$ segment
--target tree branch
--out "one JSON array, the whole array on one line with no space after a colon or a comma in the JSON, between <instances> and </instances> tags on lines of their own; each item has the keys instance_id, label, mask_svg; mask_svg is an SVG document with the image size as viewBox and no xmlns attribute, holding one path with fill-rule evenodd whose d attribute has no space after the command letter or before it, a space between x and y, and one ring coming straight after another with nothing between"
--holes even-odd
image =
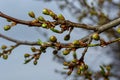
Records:
<instances>
[{"instance_id":1,"label":"tree branch","mask_svg":"<svg viewBox=\"0 0 120 80\"><path fill-rule=\"evenodd\" d=\"M83 28L88 30L94 30L95 31L99 29L97 27L91 26L85 24L75 23L75 22L72 22L68 20L57 20L57 21L50 22L51 23L55 25L64 24L70 27ZM43 22L39 22L39 23L33 23L32 21L25 21L25 20L22 20L7 15L1 12L0 12L0 17L2 17L12 21L20 24L28 25L30 27L31 26L31 27L34 26L34 27L40 27L42 25ZM49 21L48 22L49 22Z\"/></svg>"}]
</instances>

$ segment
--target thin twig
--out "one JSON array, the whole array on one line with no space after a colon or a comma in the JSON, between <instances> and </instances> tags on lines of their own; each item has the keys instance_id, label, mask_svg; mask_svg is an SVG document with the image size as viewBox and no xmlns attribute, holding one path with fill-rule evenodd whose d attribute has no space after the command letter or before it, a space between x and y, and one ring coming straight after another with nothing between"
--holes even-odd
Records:
<instances>
[{"instance_id":1,"label":"thin twig","mask_svg":"<svg viewBox=\"0 0 120 80\"><path fill-rule=\"evenodd\" d=\"M84 59L84 57L89 47L88 45L86 48L85 46L85 48L80 59L78 59L83 61ZM92 39L90 35L87 45L88 44L89 45L92 41Z\"/></svg>"}]
</instances>

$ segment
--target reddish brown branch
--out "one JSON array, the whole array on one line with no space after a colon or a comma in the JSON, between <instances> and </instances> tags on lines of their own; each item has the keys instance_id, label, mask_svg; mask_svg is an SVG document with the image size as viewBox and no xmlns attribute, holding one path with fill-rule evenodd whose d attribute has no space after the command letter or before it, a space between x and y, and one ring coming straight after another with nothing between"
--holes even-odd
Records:
<instances>
[{"instance_id":1,"label":"reddish brown branch","mask_svg":"<svg viewBox=\"0 0 120 80\"><path fill-rule=\"evenodd\" d=\"M83 28L89 30L94 30L95 31L99 29L96 27L91 26L84 24L83 24L72 22L68 20L56 20L58 21L49 22L55 25L64 24L70 27ZM42 22L36 23L32 23L32 21L27 21L18 19L7 15L1 12L0 13L0 17L2 17L17 23L20 24L28 25L29 26L40 27L42 24Z\"/></svg>"}]
</instances>

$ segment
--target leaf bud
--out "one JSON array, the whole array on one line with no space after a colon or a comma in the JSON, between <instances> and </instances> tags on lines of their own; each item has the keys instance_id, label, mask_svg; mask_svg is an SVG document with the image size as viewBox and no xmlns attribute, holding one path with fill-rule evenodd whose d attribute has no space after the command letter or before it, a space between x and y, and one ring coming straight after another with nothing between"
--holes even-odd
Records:
<instances>
[{"instance_id":1,"label":"leaf bud","mask_svg":"<svg viewBox=\"0 0 120 80\"><path fill-rule=\"evenodd\" d=\"M55 55L59 52L56 50L54 50L53 53Z\"/></svg>"},{"instance_id":2,"label":"leaf bud","mask_svg":"<svg viewBox=\"0 0 120 80\"><path fill-rule=\"evenodd\" d=\"M33 64L36 65L37 65L37 60L34 60Z\"/></svg>"},{"instance_id":3,"label":"leaf bud","mask_svg":"<svg viewBox=\"0 0 120 80\"><path fill-rule=\"evenodd\" d=\"M4 25L4 30L6 31L10 30L11 26L10 25L6 25L5 27Z\"/></svg>"},{"instance_id":4,"label":"leaf bud","mask_svg":"<svg viewBox=\"0 0 120 80\"><path fill-rule=\"evenodd\" d=\"M68 55L70 52L70 50L66 49L63 51L62 50L63 55Z\"/></svg>"},{"instance_id":5,"label":"leaf bud","mask_svg":"<svg viewBox=\"0 0 120 80\"><path fill-rule=\"evenodd\" d=\"M92 36L93 39L95 40L99 40L100 38L99 34L98 33L94 33Z\"/></svg>"},{"instance_id":6,"label":"leaf bud","mask_svg":"<svg viewBox=\"0 0 120 80\"><path fill-rule=\"evenodd\" d=\"M69 63L68 62L64 62L63 65L65 66L69 66Z\"/></svg>"},{"instance_id":7,"label":"leaf bud","mask_svg":"<svg viewBox=\"0 0 120 80\"><path fill-rule=\"evenodd\" d=\"M71 75L72 71L71 70L67 72L68 76Z\"/></svg>"},{"instance_id":8,"label":"leaf bud","mask_svg":"<svg viewBox=\"0 0 120 80\"><path fill-rule=\"evenodd\" d=\"M79 40L75 40L71 43L73 43L73 45L79 45L79 43L80 45Z\"/></svg>"},{"instance_id":9,"label":"leaf bud","mask_svg":"<svg viewBox=\"0 0 120 80\"><path fill-rule=\"evenodd\" d=\"M118 26L117 31L120 35L120 27L119 28Z\"/></svg>"},{"instance_id":10,"label":"leaf bud","mask_svg":"<svg viewBox=\"0 0 120 80\"><path fill-rule=\"evenodd\" d=\"M109 71L111 70L111 67L110 66L106 66L106 70Z\"/></svg>"},{"instance_id":11,"label":"leaf bud","mask_svg":"<svg viewBox=\"0 0 120 80\"><path fill-rule=\"evenodd\" d=\"M34 52L36 52L36 48L35 47L31 47L31 51Z\"/></svg>"},{"instance_id":12,"label":"leaf bud","mask_svg":"<svg viewBox=\"0 0 120 80\"><path fill-rule=\"evenodd\" d=\"M8 55L4 54L3 57L4 60L7 60L8 59Z\"/></svg>"},{"instance_id":13,"label":"leaf bud","mask_svg":"<svg viewBox=\"0 0 120 80\"><path fill-rule=\"evenodd\" d=\"M41 16L39 16L38 19L40 21L45 21L45 19Z\"/></svg>"},{"instance_id":14,"label":"leaf bud","mask_svg":"<svg viewBox=\"0 0 120 80\"><path fill-rule=\"evenodd\" d=\"M75 63L77 62L77 59L73 59L72 62Z\"/></svg>"},{"instance_id":15,"label":"leaf bud","mask_svg":"<svg viewBox=\"0 0 120 80\"><path fill-rule=\"evenodd\" d=\"M53 18L55 17L55 13L51 11L50 11L49 15Z\"/></svg>"},{"instance_id":16,"label":"leaf bud","mask_svg":"<svg viewBox=\"0 0 120 80\"><path fill-rule=\"evenodd\" d=\"M79 75L81 74L81 70L79 68L77 71L78 76Z\"/></svg>"},{"instance_id":17,"label":"leaf bud","mask_svg":"<svg viewBox=\"0 0 120 80\"><path fill-rule=\"evenodd\" d=\"M46 15L49 15L49 10L45 8L46 9L43 9L42 13Z\"/></svg>"},{"instance_id":18,"label":"leaf bud","mask_svg":"<svg viewBox=\"0 0 120 80\"><path fill-rule=\"evenodd\" d=\"M45 24L44 22L42 25L43 28L46 28L47 26L46 22Z\"/></svg>"},{"instance_id":19,"label":"leaf bud","mask_svg":"<svg viewBox=\"0 0 120 80\"><path fill-rule=\"evenodd\" d=\"M56 42L57 40L58 39L54 36L50 36L49 40L52 42Z\"/></svg>"},{"instance_id":20,"label":"leaf bud","mask_svg":"<svg viewBox=\"0 0 120 80\"><path fill-rule=\"evenodd\" d=\"M30 62L32 60L30 59L26 60L25 60L24 64L26 64Z\"/></svg>"},{"instance_id":21,"label":"leaf bud","mask_svg":"<svg viewBox=\"0 0 120 80\"><path fill-rule=\"evenodd\" d=\"M84 68L87 70L88 69L88 65L86 64L85 63Z\"/></svg>"},{"instance_id":22,"label":"leaf bud","mask_svg":"<svg viewBox=\"0 0 120 80\"><path fill-rule=\"evenodd\" d=\"M35 15L33 11L31 11L27 14L32 18L35 18Z\"/></svg>"},{"instance_id":23,"label":"leaf bud","mask_svg":"<svg viewBox=\"0 0 120 80\"><path fill-rule=\"evenodd\" d=\"M58 14L58 16L57 16L59 20L65 20L64 16L62 14Z\"/></svg>"},{"instance_id":24,"label":"leaf bud","mask_svg":"<svg viewBox=\"0 0 120 80\"><path fill-rule=\"evenodd\" d=\"M70 34L67 34L64 38L65 41L68 41L70 38Z\"/></svg>"},{"instance_id":25,"label":"leaf bud","mask_svg":"<svg viewBox=\"0 0 120 80\"><path fill-rule=\"evenodd\" d=\"M84 66L81 65L79 68L81 71L84 71Z\"/></svg>"},{"instance_id":26,"label":"leaf bud","mask_svg":"<svg viewBox=\"0 0 120 80\"><path fill-rule=\"evenodd\" d=\"M26 53L27 54L24 54L25 59L26 58L30 57L30 54Z\"/></svg>"},{"instance_id":27,"label":"leaf bud","mask_svg":"<svg viewBox=\"0 0 120 80\"><path fill-rule=\"evenodd\" d=\"M11 20L9 19L5 19L8 21L6 22L11 22Z\"/></svg>"},{"instance_id":28,"label":"leaf bud","mask_svg":"<svg viewBox=\"0 0 120 80\"><path fill-rule=\"evenodd\" d=\"M7 46L6 45L2 45L1 48L2 50L3 48L3 50L7 48Z\"/></svg>"}]
</instances>

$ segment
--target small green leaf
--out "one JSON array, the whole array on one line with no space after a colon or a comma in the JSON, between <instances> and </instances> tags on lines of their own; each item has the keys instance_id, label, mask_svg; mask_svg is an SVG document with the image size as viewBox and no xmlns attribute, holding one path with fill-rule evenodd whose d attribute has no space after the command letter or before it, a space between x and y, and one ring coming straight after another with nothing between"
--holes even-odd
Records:
<instances>
[{"instance_id":1,"label":"small green leaf","mask_svg":"<svg viewBox=\"0 0 120 80\"><path fill-rule=\"evenodd\" d=\"M75 59L77 59L77 55L75 50L73 53L74 60Z\"/></svg>"},{"instance_id":2,"label":"small green leaf","mask_svg":"<svg viewBox=\"0 0 120 80\"><path fill-rule=\"evenodd\" d=\"M32 60L30 59L26 60L25 60L24 64L26 64L30 62Z\"/></svg>"},{"instance_id":3,"label":"small green leaf","mask_svg":"<svg viewBox=\"0 0 120 80\"><path fill-rule=\"evenodd\" d=\"M56 33L60 33L60 31L56 29L52 28L49 29Z\"/></svg>"},{"instance_id":4,"label":"small green leaf","mask_svg":"<svg viewBox=\"0 0 120 80\"><path fill-rule=\"evenodd\" d=\"M104 66L100 66L102 75L105 75L105 71L103 67Z\"/></svg>"},{"instance_id":5,"label":"small green leaf","mask_svg":"<svg viewBox=\"0 0 120 80\"><path fill-rule=\"evenodd\" d=\"M42 43L43 43L39 38L37 42L40 46Z\"/></svg>"}]
</instances>

